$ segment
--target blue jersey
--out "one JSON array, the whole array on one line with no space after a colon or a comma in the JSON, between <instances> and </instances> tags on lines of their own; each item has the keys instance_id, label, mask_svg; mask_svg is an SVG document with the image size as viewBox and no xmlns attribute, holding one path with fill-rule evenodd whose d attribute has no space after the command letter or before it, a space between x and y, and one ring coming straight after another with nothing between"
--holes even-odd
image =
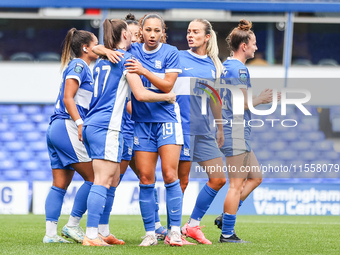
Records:
<instances>
[{"instance_id":1,"label":"blue jersey","mask_svg":"<svg viewBox=\"0 0 340 255\"><path fill-rule=\"evenodd\" d=\"M120 50L119 51L124 53L124 58L119 63L115 64L111 63L109 60L99 59L94 67L94 79L95 83L93 95L90 106L90 110L85 119L84 126L95 126L112 130L121 131L123 113L126 109L128 90L129 85L125 76L127 72L125 66L126 60L131 58L131 54Z\"/></svg>"},{"instance_id":2,"label":"blue jersey","mask_svg":"<svg viewBox=\"0 0 340 255\"><path fill-rule=\"evenodd\" d=\"M130 51L144 67L157 76L161 78L165 78L165 73L174 72L181 73L180 63L179 62L178 51L176 47L160 43L156 49L152 51L147 51L144 46L144 44L134 43L131 48ZM132 120L139 122L154 122L158 123L171 122L176 122L180 121L180 116L178 104L171 104L167 102L155 102L151 103L145 102L140 102L136 100L133 93L131 97L132 105ZM156 87L148 80L143 76L141 76L144 87L157 93L164 93Z\"/></svg>"},{"instance_id":3,"label":"blue jersey","mask_svg":"<svg viewBox=\"0 0 340 255\"><path fill-rule=\"evenodd\" d=\"M135 124L133 120L131 120L131 115L125 110L123 114L122 126L122 130L121 131L124 139L133 139L134 133L134 124Z\"/></svg>"},{"instance_id":4,"label":"blue jersey","mask_svg":"<svg viewBox=\"0 0 340 255\"><path fill-rule=\"evenodd\" d=\"M85 61L79 58L75 58L70 62L64 71L62 77L62 82L60 88L59 94L55 106L54 113L51 117L51 123L56 119L71 119L63 101L64 96L65 84L67 79L74 79L78 81L79 87L74 97L74 100L81 118L84 119L89 110L89 108L93 92L93 82L92 73L89 67Z\"/></svg>"},{"instance_id":5,"label":"blue jersey","mask_svg":"<svg viewBox=\"0 0 340 255\"><path fill-rule=\"evenodd\" d=\"M228 120L228 123L224 124L223 128L224 130L225 139L241 139L250 140L251 127L248 125L248 121L251 120L251 114L250 110L245 110L243 115L234 115L233 112L231 92L224 88L220 88L220 95L222 102L222 113L223 119ZM240 61L236 59L228 58L223 64L226 69L226 73L223 77L226 83L226 84L236 86L240 89L247 89L251 87L250 80L250 76L247 67Z\"/></svg>"},{"instance_id":6,"label":"blue jersey","mask_svg":"<svg viewBox=\"0 0 340 255\"><path fill-rule=\"evenodd\" d=\"M206 85L214 87L216 73L216 69L213 62L209 56L202 56L194 53L190 50L180 51L180 61L183 72L179 76L175 84L174 91L177 96L176 100L180 106L182 123L183 130L183 134L200 135L206 135L211 134L209 115L209 95L204 90L211 91Z\"/></svg>"}]
</instances>

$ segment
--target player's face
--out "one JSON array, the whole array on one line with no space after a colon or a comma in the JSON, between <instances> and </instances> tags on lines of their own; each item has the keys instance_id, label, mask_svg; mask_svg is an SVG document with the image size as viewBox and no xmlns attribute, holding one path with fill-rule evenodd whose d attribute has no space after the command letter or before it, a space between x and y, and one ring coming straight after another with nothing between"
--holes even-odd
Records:
<instances>
[{"instance_id":1,"label":"player's face","mask_svg":"<svg viewBox=\"0 0 340 255\"><path fill-rule=\"evenodd\" d=\"M149 51L153 50L157 48L162 37L164 31L162 27L162 21L157 18L150 18L146 20L145 21L143 27L144 28L141 28L146 50L150 50Z\"/></svg>"},{"instance_id":2,"label":"player's face","mask_svg":"<svg viewBox=\"0 0 340 255\"><path fill-rule=\"evenodd\" d=\"M256 45L256 38L254 34L252 34L251 33L250 38L247 45L246 46L246 52L245 50L246 59L249 59L254 58L254 54L257 49L258 49Z\"/></svg>"},{"instance_id":3,"label":"player's face","mask_svg":"<svg viewBox=\"0 0 340 255\"><path fill-rule=\"evenodd\" d=\"M206 35L204 29L204 24L203 24L200 22L191 22L189 25L187 32L187 38L189 49L190 47L193 51L197 51L197 49L202 48L206 49L206 45L210 38L210 35Z\"/></svg>"},{"instance_id":4,"label":"player's face","mask_svg":"<svg viewBox=\"0 0 340 255\"><path fill-rule=\"evenodd\" d=\"M98 45L98 41L97 37L93 35L92 38L93 38L88 48L88 52L90 60L93 61L97 60L98 56L98 55L93 52L92 49L94 46Z\"/></svg>"},{"instance_id":5,"label":"player's face","mask_svg":"<svg viewBox=\"0 0 340 255\"><path fill-rule=\"evenodd\" d=\"M132 36L132 43L137 42L138 40L138 38L139 26L134 24L132 24L128 25L128 26L131 32Z\"/></svg>"}]
</instances>

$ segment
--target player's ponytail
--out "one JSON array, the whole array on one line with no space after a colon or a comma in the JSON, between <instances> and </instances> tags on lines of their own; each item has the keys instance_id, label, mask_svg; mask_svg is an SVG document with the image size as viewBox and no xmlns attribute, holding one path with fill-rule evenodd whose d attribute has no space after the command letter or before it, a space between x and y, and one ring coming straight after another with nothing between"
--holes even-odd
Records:
<instances>
[{"instance_id":1,"label":"player's ponytail","mask_svg":"<svg viewBox=\"0 0 340 255\"><path fill-rule=\"evenodd\" d=\"M250 39L250 35L255 33L251 30L252 26L252 22L243 19L239 21L239 25L232 30L228 36L227 35L226 41L231 52L232 53L238 50L239 47L241 43L246 43L247 45Z\"/></svg>"},{"instance_id":2,"label":"player's ponytail","mask_svg":"<svg viewBox=\"0 0 340 255\"><path fill-rule=\"evenodd\" d=\"M121 38L122 32L123 30L127 30L127 23L123 20L119 19L115 19L109 20L110 19L105 19L103 24L104 36L104 46L109 49L117 49L118 44L121 42Z\"/></svg>"},{"instance_id":3,"label":"player's ponytail","mask_svg":"<svg viewBox=\"0 0 340 255\"><path fill-rule=\"evenodd\" d=\"M83 53L82 49L83 45L85 45L89 46L94 37L93 33L86 31L82 30L78 30L75 28L71 28L68 32L65 38L64 43L61 60L61 70L63 70L66 65L74 58L77 57L77 58L81 57Z\"/></svg>"},{"instance_id":4,"label":"player's ponytail","mask_svg":"<svg viewBox=\"0 0 340 255\"><path fill-rule=\"evenodd\" d=\"M214 64L216 69L216 79L220 78L221 74L222 74L223 66L218 56L219 55L219 51L217 41L217 37L215 32L212 27L211 23L208 20L204 19L196 19L191 22L199 22L203 24L204 26L204 30L206 35L209 34L210 38L206 46L206 52L209 57L210 57Z\"/></svg>"}]
</instances>

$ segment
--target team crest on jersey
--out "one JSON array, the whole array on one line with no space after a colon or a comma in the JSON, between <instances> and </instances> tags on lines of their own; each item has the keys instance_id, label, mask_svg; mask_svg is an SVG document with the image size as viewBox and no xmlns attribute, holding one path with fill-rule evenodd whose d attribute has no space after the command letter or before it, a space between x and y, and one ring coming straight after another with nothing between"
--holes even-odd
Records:
<instances>
[{"instance_id":1,"label":"team crest on jersey","mask_svg":"<svg viewBox=\"0 0 340 255\"><path fill-rule=\"evenodd\" d=\"M82 64L78 63L77 63L74 69L75 72L80 74L82 72L84 68L84 66Z\"/></svg>"},{"instance_id":2,"label":"team crest on jersey","mask_svg":"<svg viewBox=\"0 0 340 255\"><path fill-rule=\"evenodd\" d=\"M155 62L155 68L160 69L162 68L161 63L161 61L157 60Z\"/></svg>"},{"instance_id":3,"label":"team crest on jersey","mask_svg":"<svg viewBox=\"0 0 340 255\"><path fill-rule=\"evenodd\" d=\"M245 69L240 69L239 72L239 78L242 82L246 82L248 78L247 75L247 70Z\"/></svg>"}]
</instances>

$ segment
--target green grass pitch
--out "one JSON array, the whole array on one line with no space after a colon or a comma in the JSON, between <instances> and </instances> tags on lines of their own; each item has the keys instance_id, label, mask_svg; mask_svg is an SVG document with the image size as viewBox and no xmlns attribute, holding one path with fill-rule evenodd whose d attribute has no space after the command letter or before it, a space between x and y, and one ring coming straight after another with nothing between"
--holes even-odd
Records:
<instances>
[{"instance_id":1,"label":"green grass pitch","mask_svg":"<svg viewBox=\"0 0 340 255\"><path fill-rule=\"evenodd\" d=\"M236 226L236 232L242 239L253 242L249 244L221 244L217 242L221 232L213 223L215 216L207 215L203 218L201 225L205 225L203 231L208 239L212 241L213 245L204 245L177 247L171 247L160 241L158 246L146 247L138 247L144 232L141 216L112 215L110 221L110 231L127 243L123 246L105 247L84 247L80 244L43 244L42 240L45 233L44 215L0 215L1 228L0 233L0 254L98 254L141 254L145 255L152 254L226 254L230 255L235 254L340 254L340 217L336 216L238 216ZM67 221L68 216L62 215L58 225L58 234ZM86 217L81 221L81 225L85 230ZM163 215L161 219L164 225L167 219ZM189 216L183 216L183 223L187 220Z\"/></svg>"}]
</instances>

